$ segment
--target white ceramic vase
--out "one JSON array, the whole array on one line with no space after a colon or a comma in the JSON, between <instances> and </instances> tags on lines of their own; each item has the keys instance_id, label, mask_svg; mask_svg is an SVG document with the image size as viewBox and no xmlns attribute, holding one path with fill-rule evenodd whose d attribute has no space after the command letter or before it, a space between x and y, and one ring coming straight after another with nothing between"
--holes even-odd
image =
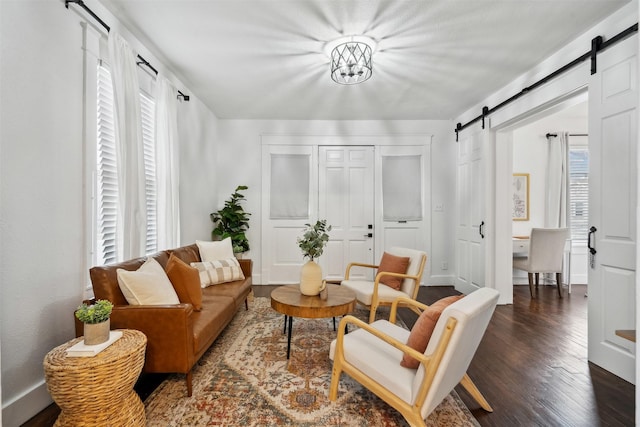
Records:
<instances>
[{"instance_id":1,"label":"white ceramic vase","mask_svg":"<svg viewBox=\"0 0 640 427\"><path fill-rule=\"evenodd\" d=\"M105 342L109 339L110 333L110 318L105 321L100 323L94 324L84 323L84 341L85 345L95 345L100 344Z\"/></svg>"},{"instance_id":2,"label":"white ceramic vase","mask_svg":"<svg viewBox=\"0 0 640 427\"><path fill-rule=\"evenodd\" d=\"M322 272L321 268L318 264L311 260L302 266L300 281L300 290L303 295L312 296L317 295L324 289L325 285L322 279Z\"/></svg>"}]
</instances>

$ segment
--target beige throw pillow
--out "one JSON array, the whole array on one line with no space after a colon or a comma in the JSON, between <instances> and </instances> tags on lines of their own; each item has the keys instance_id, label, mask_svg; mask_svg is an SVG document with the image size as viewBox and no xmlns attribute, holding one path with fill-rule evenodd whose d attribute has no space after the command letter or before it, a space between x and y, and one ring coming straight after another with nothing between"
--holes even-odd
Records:
<instances>
[{"instance_id":1,"label":"beige throw pillow","mask_svg":"<svg viewBox=\"0 0 640 427\"><path fill-rule=\"evenodd\" d=\"M205 288L211 285L246 279L244 275L238 261L235 257L232 257L227 259L208 262L201 262L191 263L191 266L196 268L199 272L200 275L201 287Z\"/></svg>"},{"instance_id":2,"label":"beige throw pillow","mask_svg":"<svg viewBox=\"0 0 640 427\"><path fill-rule=\"evenodd\" d=\"M204 241L196 240L196 243L199 249L200 255L200 259L204 262L209 262L227 259L234 257L231 239L232 238L228 237L220 241Z\"/></svg>"},{"instance_id":3,"label":"beige throw pillow","mask_svg":"<svg viewBox=\"0 0 640 427\"><path fill-rule=\"evenodd\" d=\"M119 286L127 301L131 305L154 305L177 304L180 302L172 284L161 265L154 259L149 257L141 267L135 271L129 271L122 269L117 269L117 277Z\"/></svg>"}]
</instances>

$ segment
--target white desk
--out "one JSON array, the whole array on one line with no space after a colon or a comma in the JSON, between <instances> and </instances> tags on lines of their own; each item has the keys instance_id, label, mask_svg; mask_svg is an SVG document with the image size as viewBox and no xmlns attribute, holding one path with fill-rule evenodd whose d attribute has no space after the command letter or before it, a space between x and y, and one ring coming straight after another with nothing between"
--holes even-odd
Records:
<instances>
[{"instance_id":1,"label":"white desk","mask_svg":"<svg viewBox=\"0 0 640 427\"><path fill-rule=\"evenodd\" d=\"M524 257L528 256L529 248L529 239L519 238L514 237L512 243L513 241L513 257Z\"/></svg>"}]
</instances>

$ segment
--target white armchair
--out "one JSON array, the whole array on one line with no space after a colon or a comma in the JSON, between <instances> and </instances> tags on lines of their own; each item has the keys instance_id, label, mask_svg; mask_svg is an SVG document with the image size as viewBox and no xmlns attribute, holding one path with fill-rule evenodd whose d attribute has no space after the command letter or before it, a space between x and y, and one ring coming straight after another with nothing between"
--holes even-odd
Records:
<instances>
[{"instance_id":1,"label":"white armchair","mask_svg":"<svg viewBox=\"0 0 640 427\"><path fill-rule=\"evenodd\" d=\"M410 332L394 324L398 304L403 303L426 309L426 305L401 297L393 303L389 320L380 320L367 324L352 316L347 316L342 319L336 340L331 343L330 357L333 361L333 366L329 397L334 402L337 398L340 375L343 371L359 382L401 413L411 426L425 426L424 420L459 383L467 390L483 409L491 412L492 408L466 373L494 311L499 294L495 289L482 288L449 305L442 313L424 353L420 353L405 344ZM405 352L421 362L417 369L405 368L399 364ZM345 335L345 327L349 324L359 326L357 330Z\"/></svg>"},{"instance_id":2,"label":"white armchair","mask_svg":"<svg viewBox=\"0 0 640 427\"><path fill-rule=\"evenodd\" d=\"M568 228L532 228L530 236L528 257L513 257L513 268L526 271L528 274L528 279L531 297L534 297L533 282L533 276L535 273L535 286L537 287L539 283L539 273L556 273L557 286L559 297L562 298L562 277L564 253L566 242L569 236Z\"/></svg>"},{"instance_id":3,"label":"white armchair","mask_svg":"<svg viewBox=\"0 0 640 427\"><path fill-rule=\"evenodd\" d=\"M360 304L370 308L370 314L369 323L374 322L377 309L380 305L390 306L398 297L406 297L410 299L416 300L427 257L425 252L406 248L394 247L387 251L389 254L400 257L408 257L410 260L405 274L378 271L375 277L374 281L362 280L354 280L350 278L351 270L355 268L365 268L376 269L380 266L353 262L349 264L346 269L345 278L340 284L356 292L356 299ZM400 290L393 289L380 283L380 279L385 276L395 276L403 279ZM411 308L415 311L415 307L409 306Z\"/></svg>"}]
</instances>

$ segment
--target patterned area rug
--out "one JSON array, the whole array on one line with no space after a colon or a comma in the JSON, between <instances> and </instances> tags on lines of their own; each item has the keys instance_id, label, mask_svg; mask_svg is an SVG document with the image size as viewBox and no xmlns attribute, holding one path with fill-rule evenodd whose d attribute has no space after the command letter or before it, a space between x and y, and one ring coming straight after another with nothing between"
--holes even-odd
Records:
<instances>
[{"instance_id":1,"label":"patterned area rug","mask_svg":"<svg viewBox=\"0 0 640 427\"><path fill-rule=\"evenodd\" d=\"M171 375L145 401L147 426L392 426L408 425L399 413L346 375L342 374L337 402L329 402L328 395L331 373L331 362L328 356L329 343L335 338L332 319L294 319L290 361L286 359L287 338L283 332L284 316L271 309L269 298L255 298L248 311L241 309L231 323L194 368L193 377L193 397L187 397L184 375ZM435 410L426 421L428 426L475 426L479 425L454 391ZM368 311L358 309L355 315L363 319L368 319Z\"/></svg>"}]
</instances>

